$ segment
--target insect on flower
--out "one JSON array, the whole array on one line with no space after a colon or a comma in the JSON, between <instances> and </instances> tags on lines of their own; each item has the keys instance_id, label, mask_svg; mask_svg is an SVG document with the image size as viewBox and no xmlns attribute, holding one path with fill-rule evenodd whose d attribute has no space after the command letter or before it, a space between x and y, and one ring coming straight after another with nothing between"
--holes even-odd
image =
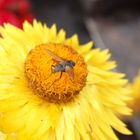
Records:
<instances>
[{"instance_id":1,"label":"insect on flower","mask_svg":"<svg viewBox=\"0 0 140 140\"><path fill-rule=\"evenodd\" d=\"M64 30L58 31L55 25L50 28L45 24L43 24L34 20L32 25L26 21L23 25L23 30L8 24L0 28L0 33L2 37L0 41L0 121L0 129L4 134L3 140L9 139L22 140L60 140L64 139L79 140L119 140L113 131L116 130L124 134L129 135L133 133L127 129L126 126L121 119L120 115L131 115L132 111L127 105L127 101L131 99L130 90L125 87L127 81L122 73L115 72L111 69L116 68L115 61L108 60L110 57L108 50L102 50L93 48L91 52L92 42L84 44L80 44L78 37L74 36L68 38ZM71 82L71 76L66 73L68 68L74 72L74 78ZM57 55L65 59L56 58ZM62 65L62 69L57 67ZM45 49L49 49L50 51L45 51ZM62 78L59 77L62 72ZM14 49L11 49L14 45ZM52 75L48 78L51 73Z\"/></svg>"},{"instance_id":2,"label":"insect on flower","mask_svg":"<svg viewBox=\"0 0 140 140\"><path fill-rule=\"evenodd\" d=\"M73 67L75 66L75 62L71 60L67 60L57 55L51 51L47 49L45 49L50 56L57 62L58 62L58 64L54 66L53 64L52 67L52 73L54 73L61 72L60 79L62 77L62 73L65 72L69 75L70 79L73 80L74 76Z\"/></svg>"}]
</instances>

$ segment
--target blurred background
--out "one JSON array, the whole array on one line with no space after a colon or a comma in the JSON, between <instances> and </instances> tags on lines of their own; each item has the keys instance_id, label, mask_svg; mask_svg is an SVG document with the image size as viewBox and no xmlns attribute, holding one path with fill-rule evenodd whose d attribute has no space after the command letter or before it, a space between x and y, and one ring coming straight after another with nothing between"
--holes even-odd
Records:
<instances>
[{"instance_id":1,"label":"blurred background","mask_svg":"<svg viewBox=\"0 0 140 140\"><path fill-rule=\"evenodd\" d=\"M118 64L117 70L121 72L126 73L127 78L132 82L133 77L137 74L140 67L140 0L0 0L0 25L6 22L10 22L22 29L22 24L25 19L32 23L34 17L43 22L48 24L49 27L54 23L56 23L59 29L62 27L65 29L68 34L68 37L74 34L74 33L78 33L79 38L81 43L84 43L88 41L93 40L94 42L94 46L99 48L104 49L108 48L112 54L112 59L116 60ZM131 136L126 136L117 134L120 138L120 140L140 140L140 119L139 115L135 115L135 116L127 121L128 126L135 134Z\"/></svg>"}]
</instances>

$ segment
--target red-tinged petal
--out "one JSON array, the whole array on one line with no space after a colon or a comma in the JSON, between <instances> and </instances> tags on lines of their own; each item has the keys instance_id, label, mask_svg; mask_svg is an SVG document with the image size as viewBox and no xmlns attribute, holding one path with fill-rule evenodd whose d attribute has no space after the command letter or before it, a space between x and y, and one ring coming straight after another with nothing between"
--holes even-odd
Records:
<instances>
[{"instance_id":1,"label":"red-tinged petal","mask_svg":"<svg viewBox=\"0 0 140 140\"><path fill-rule=\"evenodd\" d=\"M21 0L20 2L19 0L18 7L18 11L20 14L24 14L30 11L30 5L29 1L25 0Z\"/></svg>"},{"instance_id":2,"label":"red-tinged petal","mask_svg":"<svg viewBox=\"0 0 140 140\"><path fill-rule=\"evenodd\" d=\"M0 25L3 25L5 23L10 23L18 27L20 27L20 22L17 16L11 12L5 10L1 10L0 13Z\"/></svg>"},{"instance_id":3,"label":"red-tinged petal","mask_svg":"<svg viewBox=\"0 0 140 140\"><path fill-rule=\"evenodd\" d=\"M6 9L11 11L14 12L15 12L21 15L28 13L30 10L30 4L28 0L5 0L8 2L4 2L6 3L2 5L4 5L4 9L5 7Z\"/></svg>"},{"instance_id":4,"label":"red-tinged petal","mask_svg":"<svg viewBox=\"0 0 140 140\"><path fill-rule=\"evenodd\" d=\"M5 10L8 6L9 8L9 5L17 3L17 0L0 0L0 9L4 8L3 9L5 8Z\"/></svg>"},{"instance_id":5,"label":"red-tinged petal","mask_svg":"<svg viewBox=\"0 0 140 140\"><path fill-rule=\"evenodd\" d=\"M6 4L7 6L7 0L0 0L0 9L4 8L5 6Z\"/></svg>"},{"instance_id":6,"label":"red-tinged petal","mask_svg":"<svg viewBox=\"0 0 140 140\"><path fill-rule=\"evenodd\" d=\"M23 22L26 20L31 23L33 21L34 15L33 17L32 13L30 13L26 14L26 15L21 17L20 21Z\"/></svg>"}]
</instances>

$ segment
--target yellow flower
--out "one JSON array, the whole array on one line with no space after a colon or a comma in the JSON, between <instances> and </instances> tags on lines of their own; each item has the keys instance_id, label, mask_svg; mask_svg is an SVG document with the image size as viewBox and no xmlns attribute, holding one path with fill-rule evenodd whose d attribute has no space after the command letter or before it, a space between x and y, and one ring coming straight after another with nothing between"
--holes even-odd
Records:
<instances>
[{"instance_id":1,"label":"yellow flower","mask_svg":"<svg viewBox=\"0 0 140 140\"><path fill-rule=\"evenodd\" d=\"M132 92L131 93L132 99L134 99L128 102L128 103L130 107L134 110L134 114L137 115L135 114L140 114L140 70L138 74L134 79L133 82L128 85L128 88L130 88Z\"/></svg>"},{"instance_id":2,"label":"yellow flower","mask_svg":"<svg viewBox=\"0 0 140 140\"><path fill-rule=\"evenodd\" d=\"M2 36L0 39L0 110L1 114L0 119L0 130L6 134L7 140L118 140L112 129L113 128L123 134L131 134L131 132L127 129L125 124L116 116L119 114L130 115L132 110L127 107L126 103L129 98L129 90L124 87L128 80L123 79L124 74L122 74L111 71L116 65L114 61L108 61L110 55L107 50L102 51L99 49L91 49L92 45L92 42L82 45L79 44L77 35L67 38L64 30L62 28L57 34L56 26L54 25L49 29L45 24L43 25L39 22L34 21L33 26L26 22L23 24L23 30L17 28L9 24L5 24L5 27L0 27L0 32ZM56 71L60 69L60 73Z\"/></svg>"}]
</instances>

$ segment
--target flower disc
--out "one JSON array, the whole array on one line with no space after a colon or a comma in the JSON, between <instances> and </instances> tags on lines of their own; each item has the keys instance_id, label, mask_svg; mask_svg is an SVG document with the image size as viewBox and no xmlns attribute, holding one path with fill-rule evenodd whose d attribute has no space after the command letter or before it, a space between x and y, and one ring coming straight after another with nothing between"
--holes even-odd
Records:
<instances>
[{"instance_id":1,"label":"flower disc","mask_svg":"<svg viewBox=\"0 0 140 140\"><path fill-rule=\"evenodd\" d=\"M56 103L62 102L66 102L73 98L74 95L77 95L84 86L86 81L87 71L86 65L82 56L80 55L73 49L72 48L62 44L43 44L36 47L32 50L29 53L26 60L25 65L25 74L29 82L29 85L34 89L34 93L38 95L44 99L50 102L58 102ZM52 69L58 65L61 64L66 63L64 62L68 60L73 60L71 61L75 62L75 66L71 68L72 71L74 75L73 76L73 80L70 76L68 72L62 71L63 70L53 73ZM47 50L51 51L52 55L56 55L56 59L52 56L48 54ZM62 58L62 60L58 61L60 58ZM57 61L57 56L58 58L58 60Z\"/></svg>"}]
</instances>

